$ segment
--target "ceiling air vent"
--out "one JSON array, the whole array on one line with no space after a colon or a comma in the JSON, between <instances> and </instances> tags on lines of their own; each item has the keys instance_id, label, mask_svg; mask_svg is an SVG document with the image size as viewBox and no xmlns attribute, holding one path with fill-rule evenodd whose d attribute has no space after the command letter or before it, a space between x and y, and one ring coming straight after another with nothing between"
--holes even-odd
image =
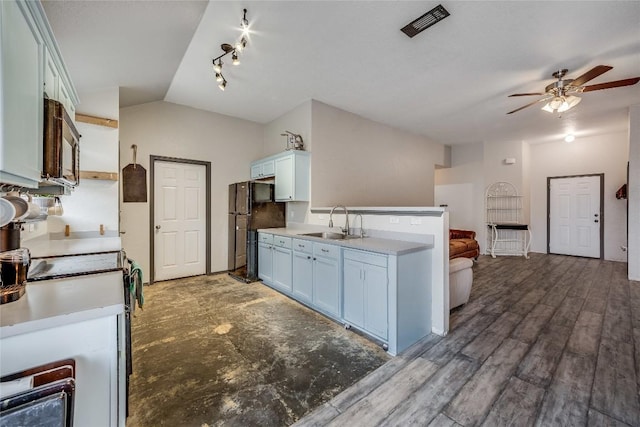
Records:
<instances>
[{"instance_id":1,"label":"ceiling air vent","mask_svg":"<svg viewBox=\"0 0 640 427\"><path fill-rule=\"evenodd\" d=\"M450 15L448 11L441 5L438 6L411 22L401 29L407 36L411 38L438 22Z\"/></svg>"}]
</instances>

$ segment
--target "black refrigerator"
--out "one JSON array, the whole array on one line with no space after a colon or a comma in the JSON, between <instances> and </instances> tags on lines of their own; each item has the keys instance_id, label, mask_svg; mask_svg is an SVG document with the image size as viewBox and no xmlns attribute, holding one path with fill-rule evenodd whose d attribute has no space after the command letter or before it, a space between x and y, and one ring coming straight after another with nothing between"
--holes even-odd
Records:
<instances>
[{"instance_id":1,"label":"black refrigerator","mask_svg":"<svg viewBox=\"0 0 640 427\"><path fill-rule=\"evenodd\" d=\"M265 183L253 181L247 181L229 185L229 212L228 269L231 276L237 279L247 282L258 280L257 251L258 247L257 230L263 228L286 227L286 205L282 202L274 202L274 185L270 183Z\"/></svg>"}]
</instances>

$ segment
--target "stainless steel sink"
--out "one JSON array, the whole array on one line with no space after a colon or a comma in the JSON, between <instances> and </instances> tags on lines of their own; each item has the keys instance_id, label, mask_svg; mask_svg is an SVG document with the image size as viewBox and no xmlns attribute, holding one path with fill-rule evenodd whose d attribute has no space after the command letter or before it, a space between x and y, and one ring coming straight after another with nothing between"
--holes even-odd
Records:
<instances>
[{"instance_id":1,"label":"stainless steel sink","mask_svg":"<svg viewBox=\"0 0 640 427\"><path fill-rule=\"evenodd\" d=\"M345 235L341 233L327 232L316 232L314 233L310 233L302 234L302 236L316 237L325 239L334 240L343 240L348 239L359 238L359 236L345 236Z\"/></svg>"}]
</instances>

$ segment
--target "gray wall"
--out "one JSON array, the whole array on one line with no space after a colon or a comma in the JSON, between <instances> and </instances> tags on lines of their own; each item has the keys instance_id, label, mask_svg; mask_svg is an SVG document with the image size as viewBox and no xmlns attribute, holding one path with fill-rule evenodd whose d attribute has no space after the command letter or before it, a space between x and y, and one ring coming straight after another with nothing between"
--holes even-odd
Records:
<instances>
[{"instance_id":1,"label":"gray wall","mask_svg":"<svg viewBox=\"0 0 640 427\"><path fill-rule=\"evenodd\" d=\"M372 121L317 101L313 101L311 126L313 143L311 184L312 206L320 207L341 204L349 206L434 206L434 174L435 164L445 164L445 147L425 138Z\"/></svg>"},{"instance_id":2,"label":"gray wall","mask_svg":"<svg viewBox=\"0 0 640 427\"><path fill-rule=\"evenodd\" d=\"M230 183L248 179L250 174L249 165L251 161L261 157L263 126L256 123L162 101L120 109L120 168L131 162L131 144L138 145L138 162L147 169L147 184L150 184L149 169L149 155L173 157L211 162L212 207L212 248L211 265L212 271L227 270L227 211L228 187ZM121 203L121 231L127 232L123 236L123 246L129 256L142 264L147 280L150 266L149 241L149 203Z\"/></svg>"}]
</instances>

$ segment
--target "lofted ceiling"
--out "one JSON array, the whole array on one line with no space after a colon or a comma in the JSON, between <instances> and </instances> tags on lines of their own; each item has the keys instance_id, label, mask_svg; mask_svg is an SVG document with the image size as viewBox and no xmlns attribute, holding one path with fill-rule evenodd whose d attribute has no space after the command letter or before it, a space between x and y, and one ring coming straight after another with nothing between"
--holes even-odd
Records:
<instances>
[{"instance_id":1,"label":"lofted ceiling","mask_svg":"<svg viewBox=\"0 0 640 427\"><path fill-rule=\"evenodd\" d=\"M588 83L593 84L640 76L640 1L248 1L43 1L44 7L80 97L99 88L119 86L121 107L163 99L171 102L266 124L312 98L364 117L450 145L494 141L518 140L534 143L558 140L567 133L583 136L623 130L628 127L628 106L640 103L640 85L584 93L581 104L560 116L541 111L538 104L511 115L506 113L536 99L527 97L507 98L510 93L540 92L553 81L552 72L568 67L567 78L575 78L600 63L615 68ZM227 64L222 71L229 83L224 93L217 86L210 61L221 53L220 43L235 43L240 33L239 26L243 8L247 8L251 28L250 41L238 67ZM411 39L399 29L441 3L452 15Z\"/></svg>"}]
</instances>

